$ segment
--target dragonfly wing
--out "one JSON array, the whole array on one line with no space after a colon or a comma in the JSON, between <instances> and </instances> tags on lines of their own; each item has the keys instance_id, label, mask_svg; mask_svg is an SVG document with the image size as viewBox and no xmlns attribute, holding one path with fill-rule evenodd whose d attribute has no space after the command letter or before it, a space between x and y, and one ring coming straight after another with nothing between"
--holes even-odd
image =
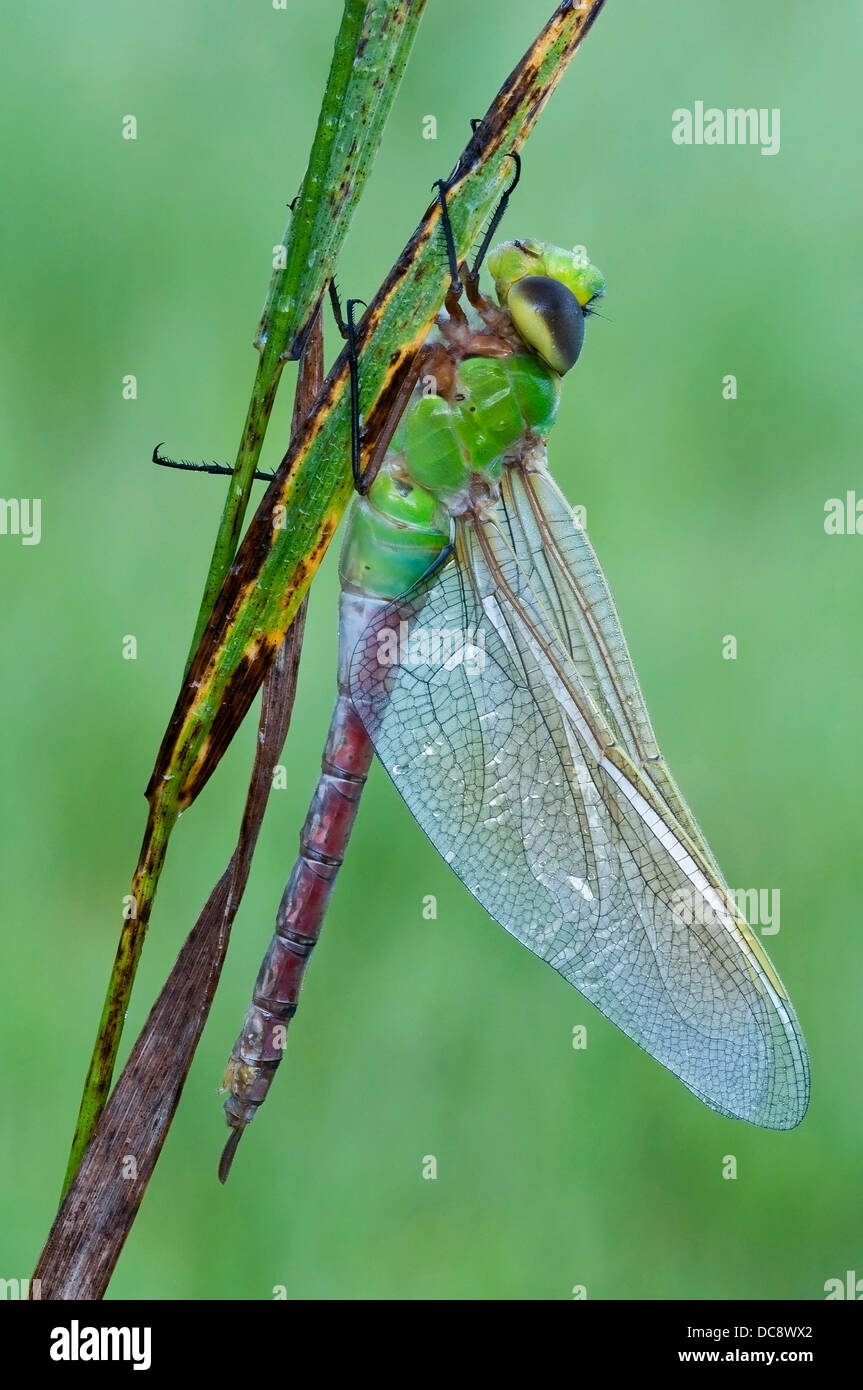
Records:
<instances>
[{"instance_id":1,"label":"dragonfly wing","mask_svg":"<svg viewBox=\"0 0 863 1390\"><path fill-rule=\"evenodd\" d=\"M756 939L732 904L711 855L659 755L605 581L585 536L556 510L563 501L540 466L536 474L508 469L501 507L491 522L457 526L457 559L429 584L379 613L357 646L351 666L351 695L386 768L416 819L469 890L510 933L554 968L712 1108L768 1127L789 1128L800 1121L809 1096L805 1046L781 983Z\"/></svg>"},{"instance_id":2,"label":"dragonfly wing","mask_svg":"<svg viewBox=\"0 0 863 1390\"><path fill-rule=\"evenodd\" d=\"M534 467L508 470L503 479L502 528L519 560L512 572L514 592L523 604L542 611L545 625L575 665L577 674L613 732L614 738L652 779L668 810L696 843L704 859L721 875L705 840L661 755L608 584L587 534L541 460Z\"/></svg>"}]
</instances>

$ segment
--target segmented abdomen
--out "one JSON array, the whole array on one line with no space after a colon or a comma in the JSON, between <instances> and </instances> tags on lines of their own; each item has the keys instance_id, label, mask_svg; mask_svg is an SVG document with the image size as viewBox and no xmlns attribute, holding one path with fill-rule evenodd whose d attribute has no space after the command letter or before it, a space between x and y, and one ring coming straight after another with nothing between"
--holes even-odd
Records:
<instances>
[{"instance_id":1,"label":"segmented abdomen","mask_svg":"<svg viewBox=\"0 0 863 1390\"><path fill-rule=\"evenodd\" d=\"M340 688L322 760L322 769L300 838L300 851L280 904L275 932L258 975L252 1000L226 1069L223 1086L231 1092L224 1106L229 1125L236 1129L244 1128L264 1100L283 1053L288 1024L296 1011L299 993L308 959L317 941L336 878L345 853L374 751L347 694Z\"/></svg>"}]
</instances>

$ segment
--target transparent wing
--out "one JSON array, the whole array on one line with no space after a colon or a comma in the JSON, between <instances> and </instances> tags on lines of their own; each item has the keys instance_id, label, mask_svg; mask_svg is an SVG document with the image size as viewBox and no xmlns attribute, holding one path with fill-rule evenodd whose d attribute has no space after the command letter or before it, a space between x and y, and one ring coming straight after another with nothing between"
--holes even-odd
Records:
<instances>
[{"instance_id":1,"label":"transparent wing","mask_svg":"<svg viewBox=\"0 0 863 1390\"><path fill-rule=\"evenodd\" d=\"M429 584L379 613L358 644L351 665L351 694L379 755L417 821L471 892L511 934L547 962L712 1108L770 1128L790 1128L801 1120L808 1100L808 1066L802 1037L778 975L737 910L690 812L661 760L609 592L595 555L539 459L528 469L507 469L500 508L489 522L457 525L456 559Z\"/></svg>"}]
</instances>

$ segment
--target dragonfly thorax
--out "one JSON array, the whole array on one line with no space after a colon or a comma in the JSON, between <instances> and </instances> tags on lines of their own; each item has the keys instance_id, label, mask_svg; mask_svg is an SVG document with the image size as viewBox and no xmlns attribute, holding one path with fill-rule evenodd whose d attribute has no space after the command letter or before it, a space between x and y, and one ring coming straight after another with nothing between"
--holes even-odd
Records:
<instances>
[{"instance_id":1,"label":"dragonfly thorax","mask_svg":"<svg viewBox=\"0 0 863 1390\"><path fill-rule=\"evenodd\" d=\"M514 353L501 359L479 356L468 357L457 364L448 395L424 394L414 401L393 441L393 448L401 454L407 474L414 483L437 497L451 515L462 513L472 500L479 502L487 494L495 493L504 464L521 453L527 443L537 436L546 437L556 418L560 391L560 377L535 357Z\"/></svg>"},{"instance_id":2,"label":"dragonfly thorax","mask_svg":"<svg viewBox=\"0 0 863 1390\"><path fill-rule=\"evenodd\" d=\"M447 396L428 393L428 379L410 404L395 434L383 465L367 496L354 499L342 552L341 573L343 582L376 595L393 597L406 591L425 574L449 543L452 519L471 513L481 518L496 507L504 465L522 458L548 435L557 413L561 378L535 357L513 353L501 360L477 356L454 362L446 384Z\"/></svg>"}]
</instances>

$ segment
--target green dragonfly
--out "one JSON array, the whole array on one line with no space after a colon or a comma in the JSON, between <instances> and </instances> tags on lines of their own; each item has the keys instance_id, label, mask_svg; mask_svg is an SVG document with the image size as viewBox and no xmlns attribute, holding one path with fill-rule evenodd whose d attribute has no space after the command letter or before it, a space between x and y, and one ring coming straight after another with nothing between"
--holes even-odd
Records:
<instances>
[{"instance_id":1,"label":"green dragonfly","mask_svg":"<svg viewBox=\"0 0 863 1390\"><path fill-rule=\"evenodd\" d=\"M269 949L225 1077L230 1138L219 1171L224 1181L239 1138L270 1089L375 751L413 815L464 885L509 933L551 966L712 1109L773 1129L797 1126L809 1101L806 1047L785 988L738 906L659 750L607 583L588 537L549 473L546 453L564 376L580 355L587 317L605 285L601 273L581 255L531 240L501 244L487 256L498 302L479 291L478 270L452 265L453 288L413 371L415 386L395 430L363 477L354 468L357 487L342 548L338 694L317 785Z\"/></svg>"}]
</instances>

